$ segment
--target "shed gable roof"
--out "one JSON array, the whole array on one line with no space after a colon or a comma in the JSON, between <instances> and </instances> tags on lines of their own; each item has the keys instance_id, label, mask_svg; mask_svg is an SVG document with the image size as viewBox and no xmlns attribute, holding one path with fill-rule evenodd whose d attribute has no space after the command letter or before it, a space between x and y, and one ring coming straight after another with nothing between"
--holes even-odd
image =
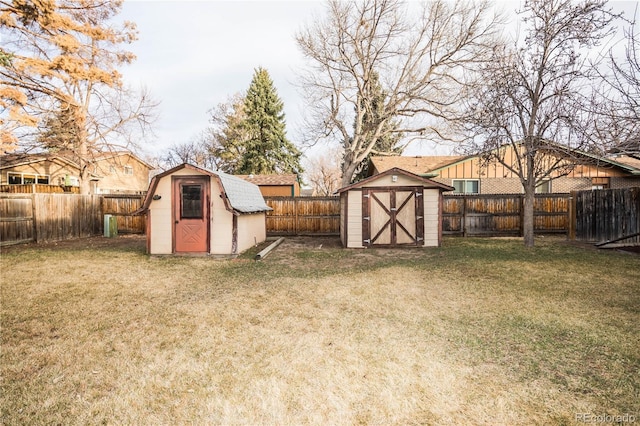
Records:
<instances>
[{"instance_id":1,"label":"shed gable roof","mask_svg":"<svg viewBox=\"0 0 640 426\"><path fill-rule=\"evenodd\" d=\"M395 167L381 173L374 175L355 183L339 189L336 193L341 193L352 189L365 187L372 182L385 176L396 174L398 175L402 175L415 180L419 183L428 188L436 188L442 191L451 191L456 189L452 187L418 175L402 169Z\"/></svg>"},{"instance_id":2,"label":"shed gable roof","mask_svg":"<svg viewBox=\"0 0 640 426\"><path fill-rule=\"evenodd\" d=\"M237 177L220 172L213 171L186 163L178 166L157 175L152 178L149 190L146 195L143 206L134 213L140 213L148 209L158 184L159 180L176 172L183 169L190 169L209 176L214 176L219 180L227 208L238 213L254 213L272 210L265 202L263 197L258 187L251 183Z\"/></svg>"}]
</instances>

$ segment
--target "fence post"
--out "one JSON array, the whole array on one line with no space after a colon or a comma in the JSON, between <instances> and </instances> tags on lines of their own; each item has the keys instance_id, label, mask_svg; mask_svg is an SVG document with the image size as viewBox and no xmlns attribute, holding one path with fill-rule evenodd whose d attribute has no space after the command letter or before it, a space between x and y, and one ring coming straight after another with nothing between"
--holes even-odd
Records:
<instances>
[{"instance_id":1,"label":"fence post","mask_svg":"<svg viewBox=\"0 0 640 426\"><path fill-rule=\"evenodd\" d=\"M461 196L463 197L462 207L461 223L462 229L462 236L465 237L467 236L467 219L466 215L467 207L467 195L465 194Z\"/></svg>"},{"instance_id":2,"label":"fence post","mask_svg":"<svg viewBox=\"0 0 640 426\"><path fill-rule=\"evenodd\" d=\"M33 239L36 244L39 240L37 233L38 232L36 206L36 193L32 193L30 199L31 197L32 211L32 219L33 235Z\"/></svg>"},{"instance_id":3,"label":"fence post","mask_svg":"<svg viewBox=\"0 0 640 426\"><path fill-rule=\"evenodd\" d=\"M294 204L293 202L294 212L294 235L298 235L299 223L298 224L299 218L298 210L299 208L299 201L297 198L293 198Z\"/></svg>"},{"instance_id":4,"label":"fence post","mask_svg":"<svg viewBox=\"0 0 640 426\"><path fill-rule=\"evenodd\" d=\"M569 240L575 240L576 236L576 205L577 201L576 198L577 194L576 191L571 191L568 206L568 236Z\"/></svg>"},{"instance_id":5,"label":"fence post","mask_svg":"<svg viewBox=\"0 0 640 426\"><path fill-rule=\"evenodd\" d=\"M520 194L519 197L520 200L519 205L519 237L523 237L524 235L524 198L525 198L523 194ZM534 230L535 228L535 211L534 214L534 219L533 217L534 225ZM535 195L534 197L534 204L535 202Z\"/></svg>"}]
</instances>

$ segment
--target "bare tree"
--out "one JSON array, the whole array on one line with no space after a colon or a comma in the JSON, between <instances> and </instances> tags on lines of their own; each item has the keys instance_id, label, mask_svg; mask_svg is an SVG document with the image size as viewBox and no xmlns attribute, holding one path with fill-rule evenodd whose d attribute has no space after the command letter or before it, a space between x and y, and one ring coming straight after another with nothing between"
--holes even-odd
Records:
<instances>
[{"instance_id":1,"label":"bare tree","mask_svg":"<svg viewBox=\"0 0 640 426\"><path fill-rule=\"evenodd\" d=\"M309 138L313 143L325 139L338 139L343 146L342 185L349 184L358 166L380 139L391 133L399 133L408 136L442 135L433 124L433 118L446 118L459 100L458 89L466 69L474 68L490 48L498 17L489 14L489 2L474 3L463 1L452 2L439 0L409 5L419 10L410 10L398 0L367 0L352 2L329 0L326 17L308 26L296 35L297 43L310 62L309 68L301 76L301 83L308 101ZM380 92L385 94L383 105L378 104ZM376 87L376 77L381 88Z\"/></svg>"},{"instance_id":2,"label":"bare tree","mask_svg":"<svg viewBox=\"0 0 640 426\"><path fill-rule=\"evenodd\" d=\"M210 117L210 126L203 132L203 139L210 153L215 159L217 167L224 172L232 174L236 172L240 165L246 149L246 143L249 138L248 132L244 127L242 123L246 120L246 115L244 109L245 95L241 93L237 93L228 98L226 102L220 103L209 111Z\"/></svg>"},{"instance_id":3,"label":"bare tree","mask_svg":"<svg viewBox=\"0 0 640 426\"><path fill-rule=\"evenodd\" d=\"M514 45L495 49L493 57L479 72L478 84L468 92L466 127L472 141L471 149L474 153L481 152L486 160L498 161L518 176L524 189L524 206L523 229L525 247L534 246L533 219L534 198L536 187L550 178L570 173L573 162L567 158L575 149L588 149L589 139L584 121L589 99L582 90L594 81L596 74L585 58L586 52L611 33L610 23L614 17L606 7L606 1L528 0L519 13L525 26L525 38L515 41Z\"/></svg>"},{"instance_id":4,"label":"bare tree","mask_svg":"<svg viewBox=\"0 0 640 426\"><path fill-rule=\"evenodd\" d=\"M80 3L69 0L62 0L55 2L18 2L0 1L1 30L3 44L0 48L0 109L7 112L8 120L1 120L1 139L6 148L54 148L57 139L61 139L62 147L80 166L81 193L89 191L88 173L95 154L109 150L132 146L132 131L139 137L149 130L156 104L146 91L134 94L124 88L117 67L135 60L133 53L121 49L121 45L133 42L137 36L135 25L128 22L117 28L110 21L120 10L123 1L86 0ZM64 122L72 123L72 127L62 128Z\"/></svg>"},{"instance_id":5,"label":"bare tree","mask_svg":"<svg viewBox=\"0 0 640 426\"><path fill-rule=\"evenodd\" d=\"M208 141L204 135L201 135L187 142L173 144L161 158L161 162L169 168L185 163L191 164L212 170L219 170L219 159L212 155Z\"/></svg>"},{"instance_id":6,"label":"bare tree","mask_svg":"<svg viewBox=\"0 0 640 426\"><path fill-rule=\"evenodd\" d=\"M306 178L312 186L315 194L323 196L331 196L340 188L341 178L341 170L340 166L341 160L341 155L338 149L332 148L322 154L315 156L308 161L305 174Z\"/></svg>"},{"instance_id":7,"label":"bare tree","mask_svg":"<svg viewBox=\"0 0 640 426\"><path fill-rule=\"evenodd\" d=\"M598 85L595 92L594 113L595 135L602 145L603 151L635 155L640 155L640 38L636 31L636 21L638 12L636 8L634 19L624 31L626 40L625 53L623 58L617 58L613 51L609 51L609 73L601 75L604 84Z\"/></svg>"}]
</instances>

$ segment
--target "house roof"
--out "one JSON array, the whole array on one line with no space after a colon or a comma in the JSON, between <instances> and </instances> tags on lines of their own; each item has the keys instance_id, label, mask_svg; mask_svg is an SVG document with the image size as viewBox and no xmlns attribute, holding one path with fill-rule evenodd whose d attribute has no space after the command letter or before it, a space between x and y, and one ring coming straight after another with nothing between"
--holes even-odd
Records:
<instances>
[{"instance_id":1,"label":"house roof","mask_svg":"<svg viewBox=\"0 0 640 426\"><path fill-rule=\"evenodd\" d=\"M251 174L249 175L234 175L240 178L259 186L288 186L295 185L298 181L298 176L295 174L259 174L255 175Z\"/></svg>"},{"instance_id":2,"label":"house roof","mask_svg":"<svg viewBox=\"0 0 640 426\"><path fill-rule=\"evenodd\" d=\"M45 161L57 161L68 165L79 170L79 165L72 160L63 155L47 153L46 152L33 154L23 153L17 153L7 154L0 156L0 169L30 164ZM155 168L154 167L129 151L113 151L115 152L98 153L93 158L94 161L102 160L106 160L120 156L126 155L130 156L151 170Z\"/></svg>"},{"instance_id":3,"label":"house roof","mask_svg":"<svg viewBox=\"0 0 640 426\"><path fill-rule=\"evenodd\" d=\"M398 156L372 157L371 161L378 173L394 167L398 167L419 175L426 176L436 176L439 171L455 164L479 157L481 154L476 155L462 156L420 156L412 157ZM585 161L603 164L620 169L632 175L640 175L640 160L633 156L621 156L613 158L605 158L581 151L569 148L559 144L547 142L547 146L550 151L563 153L573 157L582 157Z\"/></svg>"},{"instance_id":4,"label":"house roof","mask_svg":"<svg viewBox=\"0 0 640 426\"><path fill-rule=\"evenodd\" d=\"M380 173L395 167L405 170L418 175L423 175L428 174L434 170L445 166L465 158L462 156L375 156L371 158L371 162L375 169Z\"/></svg>"},{"instance_id":5,"label":"house roof","mask_svg":"<svg viewBox=\"0 0 640 426\"><path fill-rule=\"evenodd\" d=\"M364 187L371 182L387 175L403 175L423 183L424 186L431 188L437 188L443 191L451 191L456 189L448 185L443 184L419 175L396 167L394 167L383 172L369 177L353 184L340 188L336 193L341 193L351 189Z\"/></svg>"},{"instance_id":6,"label":"house roof","mask_svg":"<svg viewBox=\"0 0 640 426\"><path fill-rule=\"evenodd\" d=\"M0 169L4 169L46 161L57 161L79 170L79 166L74 162L64 157L46 153L34 154L18 153L16 154L7 154L0 156Z\"/></svg>"},{"instance_id":7,"label":"house roof","mask_svg":"<svg viewBox=\"0 0 640 426\"><path fill-rule=\"evenodd\" d=\"M263 197L259 189L256 185L246 181L236 176L226 174L222 172L214 171L185 163L157 175L152 178L149 190L147 193L142 207L134 213L140 213L148 209L158 184L163 177L171 175L178 171L186 168L207 175L216 177L219 180L227 209L239 213L251 213L262 212L272 210L265 202Z\"/></svg>"},{"instance_id":8,"label":"house roof","mask_svg":"<svg viewBox=\"0 0 640 426\"><path fill-rule=\"evenodd\" d=\"M626 155L623 155L612 158L612 160L618 163L640 170L640 157Z\"/></svg>"},{"instance_id":9,"label":"house roof","mask_svg":"<svg viewBox=\"0 0 640 426\"><path fill-rule=\"evenodd\" d=\"M146 167L151 170L155 169L155 167L143 160L139 157L133 153L129 151L109 151L111 152L106 152L98 154L94 156L94 160L98 161L99 160L108 160L117 157L127 155L133 158L137 161L142 164Z\"/></svg>"}]
</instances>

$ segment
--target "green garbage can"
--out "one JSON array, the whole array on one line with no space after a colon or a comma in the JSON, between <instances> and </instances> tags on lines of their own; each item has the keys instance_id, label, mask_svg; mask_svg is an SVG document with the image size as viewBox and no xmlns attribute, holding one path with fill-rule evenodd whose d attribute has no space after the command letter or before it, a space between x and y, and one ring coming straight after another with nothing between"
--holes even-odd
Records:
<instances>
[{"instance_id":1,"label":"green garbage can","mask_svg":"<svg viewBox=\"0 0 640 426\"><path fill-rule=\"evenodd\" d=\"M107 214L104 217L104 237L117 237L118 233L117 224L117 217L113 215Z\"/></svg>"}]
</instances>

